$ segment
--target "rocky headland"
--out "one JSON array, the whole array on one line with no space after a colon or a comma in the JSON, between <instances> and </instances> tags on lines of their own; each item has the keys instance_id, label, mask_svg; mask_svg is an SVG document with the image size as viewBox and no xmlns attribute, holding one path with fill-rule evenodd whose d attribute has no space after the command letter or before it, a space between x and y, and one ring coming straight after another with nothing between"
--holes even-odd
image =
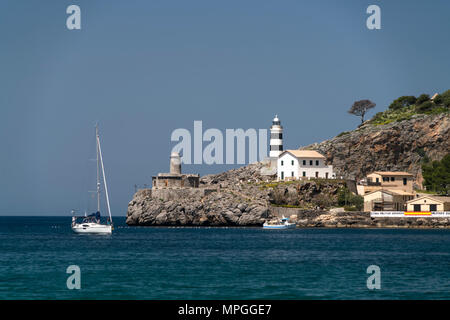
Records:
<instances>
[{"instance_id":1,"label":"rocky headland","mask_svg":"<svg viewBox=\"0 0 450 320\"><path fill-rule=\"evenodd\" d=\"M152 226L260 226L268 219L283 215L290 217L297 222L297 227L320 227L337 228L341 227L376 228L450 228L450 219L440 218L371 218L369 212L333 210L328 209L337 206L340 194L354 188L354 181L375 170L408 171L415 174L418 184L421 179L421 163L425 156L432 160L442 158L450 149L450 117L448 113L436 115L418 115L411 119L384 125L373 125L368 122L353 131L341 134L332 139L306 147L317 149L325 155L329 164L333 164L335 170L343 179L330 180L322 179L313 179L305 181L275 182L275 176L262 175L269 164L261 162L217 174L207 175L201 178L199 187L188 191L179 190L174 193L148 189L139 190L128 205L127 218L127 225Z\"/></svg>"},{"instance_id":2,"label":"rocky headland","mask_svg":"<svg viewBox=\"0 0 450 320\"><path fill-rule=\"evenodd\" d=\"M258 163L219 174L201 177L200 188L189 189L189 195L176 197L160 197L157 190L144 189L137 192L128 206L127 219L127 225L194 226L261 226L265 220L274 216L270 213L268 202L269 198L267 194L259 191L255 188L249 187L254 183L262 181L259 172L262 164ZM170 190L169 193L180 195L184 190Z\"/></svg>"}]
</instances>

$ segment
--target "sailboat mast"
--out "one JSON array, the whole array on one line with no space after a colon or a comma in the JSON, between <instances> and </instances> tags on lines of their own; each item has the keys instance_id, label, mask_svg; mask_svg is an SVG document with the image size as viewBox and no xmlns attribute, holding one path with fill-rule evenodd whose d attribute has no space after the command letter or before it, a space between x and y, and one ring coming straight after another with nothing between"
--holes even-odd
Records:
<instances>
[{"instance_id":1,"label":"sailboat mast","mask_svg":"<svg viewBox=\"0 0 450 320\"><path fill-rule=\"evenodd\" d=\"M97 168L97 212L100 212L100 180L99 155L99 146L97 141L98 135L99 137L98 129L98 125L96 125L96 150Z\"/></svg>"},{"instance_id":2,"label":"sailboat mast","mask_svg":"<svg viewBox=\"0 0 450 320\"><path fill-rule=\"evenodd\" d=\"M110 209L109 197L106 179L105 172L102 155L101 147L100 142L99 136L97 133L97 143L98 147L99 155L101 166L103 179L105 188L105 192L107 205L110 221L112 222L111 210Z\"/></svg>"}]
</instances>

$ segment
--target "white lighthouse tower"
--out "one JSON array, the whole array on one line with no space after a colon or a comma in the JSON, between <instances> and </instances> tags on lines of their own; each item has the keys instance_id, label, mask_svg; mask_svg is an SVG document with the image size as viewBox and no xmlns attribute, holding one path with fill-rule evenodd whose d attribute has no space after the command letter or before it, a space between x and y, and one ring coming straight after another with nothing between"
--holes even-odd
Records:
<instances>
[{"instance_id":1,"label":"white lighthouse tower","mask_svg":"<svg viewBox=\"0 0 450 320\"><path fill-rule=\"evenodd\" d=\"M280 123L280 121L277 114L273 120L272 125L270 128L270 151L269 155L271 159L278 158L278 156L282 153L283 149L283 138L282 136L283 128Z\"/></svg>"}]
</instances>

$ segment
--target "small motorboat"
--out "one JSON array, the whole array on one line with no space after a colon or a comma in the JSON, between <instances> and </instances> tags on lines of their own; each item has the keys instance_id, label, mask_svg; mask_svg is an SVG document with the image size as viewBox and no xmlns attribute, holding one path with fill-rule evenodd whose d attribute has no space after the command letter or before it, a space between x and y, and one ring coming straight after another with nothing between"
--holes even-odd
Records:
<instances>
[{"instance_id":1,"label":"small motorboat","mask_svg":"<svg viewBox=\"0 0 450 320\"><path fill-rule=\"evenodd\" d=\"M281 219L277 219L269 221L267 221L263 224L263 228L266 229L291 229L296 228L296 224L291 222L289 222L289 218L285 218L284 215Z\"/></svg>"}]
</instances>

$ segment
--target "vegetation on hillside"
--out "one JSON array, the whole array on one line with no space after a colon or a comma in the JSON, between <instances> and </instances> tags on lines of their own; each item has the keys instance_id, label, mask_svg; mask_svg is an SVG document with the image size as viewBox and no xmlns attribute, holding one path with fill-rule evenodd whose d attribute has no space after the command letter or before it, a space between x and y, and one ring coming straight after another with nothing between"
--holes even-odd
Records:
<instances>
[{"instance_id":1,"label":"vegetation on hillside","mask_svg":"<svg viewBox=\"0 0 450 320\"><path fill-rule=\"evenodd\" d=\"M343 206L344 207L346 211L360 211L363 209L364 203L364 199L362 196L352 193L348 188L344 187L339 190L337 200L339 206Z\"/></svg>"},{"instance_id":2,"label":"vegetation on hillside","mask_svg":"<svg viewBox=\"0 0 450 320\"><path fill-rule=\"evenodd\" d=\"M422 172L424 180L424 185L427 191L436 192L440 194L450 194L450 154L446 154L441 161L428 161L422 165Z\"/></svg>"},{"instance_id":3,"label":"vegetation on hillside","mask_svg":"<svg viewBox=\"0 0 450 320\"><path fill-rule=\"evenodd\" d=\"M412 96L402 96L392 102L387 110L383 112L379 112L368 122L375 125L380 125L411 119L414 115L421 114L433 114L448 113L450 110L450 89L432 98L427 94L422 94L418 97Z\"/></svg>"},{"instance_id":4,"label":"vegetation on hillside","mask_svg":"<svg viewBox=\"0 0 450 320\"><path fill-rule=\"evenodd\" d=\"M327 209L334 207L344 207L346 211L361 211L363 208L363 197L354 194L347 188L345 180L316 178L305 181L300 180L290 181L280 181L260 185L260 190L269 189L270 200L271 206L278 206L292 208L298 208L306 210L310 210L318 208Z\"/></svg>"},{"instance_id":5,"label":"vegetation on hillside","mask_svg":"<svg viewBox=\"0 0 450 320\"><path fill-rule=\"evenodd\" d=\"M300 186L304 184L308 181L314 182L315 184L319 186L330 185L339 185L345 183L345 180L341 179L337 179L315 178L309 178L309 180L283 180L267 182L263 182L259 183L259 186L260 190L268 189L269 188L286 187L290 185L293 185Z\"/></svg>"}]
</instances>

